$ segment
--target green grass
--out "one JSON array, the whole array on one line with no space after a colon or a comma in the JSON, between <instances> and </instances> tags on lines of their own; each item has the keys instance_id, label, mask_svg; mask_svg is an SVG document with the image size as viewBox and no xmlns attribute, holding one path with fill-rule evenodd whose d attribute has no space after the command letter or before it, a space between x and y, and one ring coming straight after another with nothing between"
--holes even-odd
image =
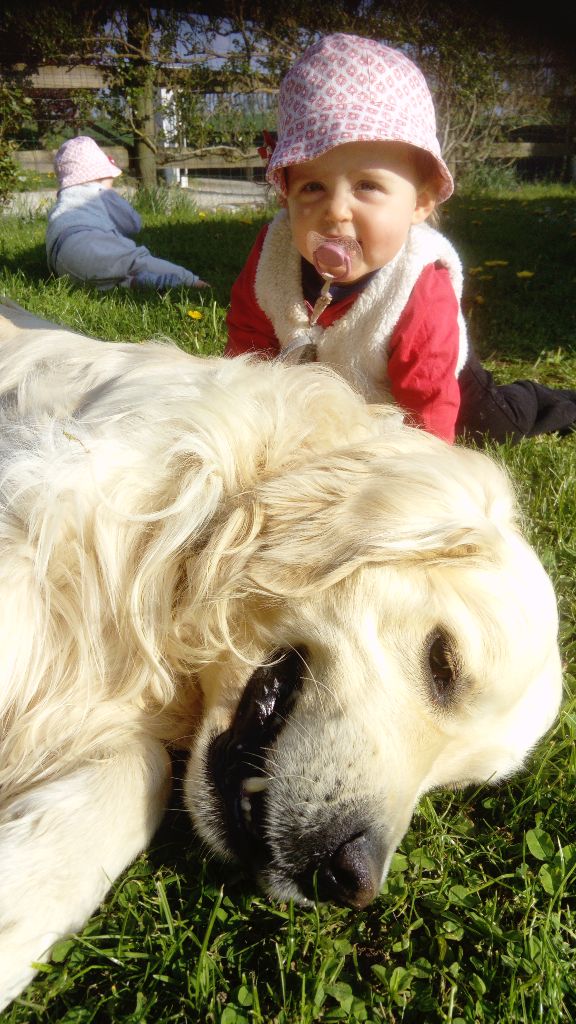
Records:
<instances>
[{"instance_id":1,"label":"green grass","mask_svg":"<svg viewBox=\"0 0 576 1024\"><path fill-rule=\"evenodd\" d=\"M566 1024L576 1018L576 702L576 438L538 438L492 451L507 464L518 486L526 527L557 588L561 615L561 641L566 670L566 699L561 717L520 776L499 787L435 794L423 800L394 862L382 896L363 913L323 906L309 911L269 902L236 870L202 858L175 790L171 810L151 849L134 864L81 935L62 942L37 982L0 1018L1 1024L50 1024L208 1022L218 1024L304 1024L315 1021L382 1022L389 1024L537 1024ZM461 252L466 273L466 309L471 334L485 361L501 380L537 376L543 383L576 385L576 192L572 189L539 187L511 193L454 198L448 206L441 225ZM0 218L0 289L30 309L90 334L119 341L169 336L190 352L220 353L225 339L225 313L230 287L263 220L260 215L205 216L181 209L172 214L146 213L143 240L156 253L186 264L214 284L212 293L177 290L167 294L111 292L105 296L51 279L44 268L44 220Z\"/></svg>"}]
</instances>

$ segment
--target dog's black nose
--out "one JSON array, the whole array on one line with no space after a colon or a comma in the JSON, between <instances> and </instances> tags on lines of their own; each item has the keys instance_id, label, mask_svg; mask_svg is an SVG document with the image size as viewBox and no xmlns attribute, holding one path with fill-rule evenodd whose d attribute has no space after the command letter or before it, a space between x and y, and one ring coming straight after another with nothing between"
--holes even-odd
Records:
<instances>
[{"instance_id":1,"label":"dog's black nose","mask_svg":"<svg viewBox=\"0 0 576 1024\"><path fill-rule=\"evenodd\" d=\"M359 909L368 905L379 893L386 855L386 847L381 837L370 831L355 835L343 843L333 852L318 864L310 865L303 878L302 883L307 895L312 894L321 901L333 901Z\"/></svg>"}]
</instances>

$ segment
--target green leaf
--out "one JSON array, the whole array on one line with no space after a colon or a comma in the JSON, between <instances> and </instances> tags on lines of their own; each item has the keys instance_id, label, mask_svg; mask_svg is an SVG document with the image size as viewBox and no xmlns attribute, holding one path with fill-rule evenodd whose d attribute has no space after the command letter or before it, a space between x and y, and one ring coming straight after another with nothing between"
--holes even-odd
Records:
<instances>
[{"instance_id":1,"label":"green leaf","mask_svg":"<svg viewBox=\"0 0 576 1024\"><path fill-rule=\"evenodd\" d=\"M77 943L74 939L65 939L56 943L52 950L51 959L54 963L62 963L67 957L69 953Z\"/></svg>"},{"instance_id":2,"label":"green leaf","mask_svg":"<svg viewBox=\"0 0 576 1024\"><path fill-rule=\"evenodd\" d=\"M410 989L413 979L410 971L402 967L396 967L392 972L389 982L390 990L392 994L397 994L408 991Z\"/></svg>"},{"instance_id":3,"label":"green leaf","mask_svg":"<svg viewBox=\"0 0 576 1024\"><path fill-rule=\"evenodd\" d=\"M538 875L540 882L546 893L550 895L554 895L562 889L565 875L563 869L559 867L554 867L547 864L543 864L540 869Z\"/></svg>"},{"instance_id":4,"label":"green leaf","mask_svg":"<svg viewBox=\"0 0 576 1024\"><path fill-rule=\"evenodd\" d=\"M460 941L462 938L464 933L464 929L460 922L449 919L445 919L442 925L442 932L445 937L453 940Z\"/></svg>"},{"instance_id":5,"label":"green leaf","mask_svg":"<svg viewBox=\"0 0 576 1024\"><path fill-rule=\"evenodd\" d=\"M236 994L236 998L240 1006L245 1007L252 1006L253 1000L252 994L249 989L245 986L240 986Z\"/></svg>"},{"instance_id":6,"label":"green leaf","mask_svg":"<svg viewBox=\"0 0 576 1024\"><path fill-rule=\"evenodd\" d=\"M388 983L388 972L386 968L382 965L378 964L374 964L370 966L372 972L378 980L387 985Z\"/></svg>"},{"instance_id":7,"label":"green leaf","mask_svg":"<svg viewBox=\"0 0 576 1024\"><path fill-rule=\"evenodd\" d=\"M566 873L570 872L576 863L576 844L568 844L556 852L552 862L554 867L563 867Z\"/></svg>"},{"instance_id":8,"label":"green leaf","mask_svg":"<svg viewBox=\"0 0 576 1024\"><path fill-rule=\"evenodd\" d=\"M236 1008L231 1005L227 1005L224 1009L220 1020L220 1024L249 1024L248 1019L242 1014L238 1012Z\"/></svg>"},{"instance_id":9,"label":"green leaf","mask_svg":"<svg viewBox=\"0 0 576 1024\"><path fill-rule=\"evenodd\" d=\"M479 975L475 974L470 978L470 983L477 995L481 998L485 995L486 991L486 986L482 978Z\"/></svg>"},{"instance_id":10,"label":"green leaf","mask_svg":"<svg viewBox=\"0 0 576 1024\"><path fill-rule=\"evenodd\" d=\"M421 848L414 850L409 854L409 859L412 865L421 870L434 870L438 867L436 861L429 857L425 850Z\"/></svg>"},{"instance_id":11,"label":"green leaf","mask_svg":"<svg viewBox=\"0 0 576 1024\"><path fill-rule=\"evenodd\" d=\"M531 854L537 859L543 861L549 860L554 855L555 849L554 844L548 833L538 827L525 833L526 843Z\"/></svg>"},{"instance_id":12,"label":"green leaf","mask_svg":"<svg viewBox=\"0 0 576 1024\"><path fill-rule=\"evenodd\" d=\"M334 998L339 1003L341 1007L347 1011L350 1010L354 996L350 985L343 982L337 982L333 984L324 986L326 993Z\"/></svg>"},{"instance_id":13,"label":"green leaf","mask_svg":"<svg viewBox=\"0 0 576 1024\"><path fill-rule=\"evenodd\" d=\"M317 1008L321 1007L325 1000L325 990L323 985L321 981L317 985L314 995L313 1002L314 1007Z\"/></svg>"},{"instance_id":14,"label":"green leaf","mask_svg":"<svg viewBox=\"0 0 576 1024\"><path fill-rule=\"evenodd\" d=\"M474 892L461 885L455 885L450 888L449 893L451 902L464 906L472 908L477 906L479 902L479 896L477 892Z\"/></svg>"},{"instance_id":15,"label":"green leaf","mask_svg":"<svg viewBox=\"0 0 576 1024\"><path fill-rule=\"evenodd\" d=\"M409 863L408 858L404 855L399 853L395 853L392 858L389 871L393 874L402 872L408 869Z\"/></svg>"},{"instance_id":16,"label":"green leaf","mask_svg":"<svg viewBox=\"0 0 576 1024\"><path fill-rule=\"evenodd\" d=\"M354 947L348 939L343 938L341 939L335 939L333 943L333 948L335 952L344 955L351 953L353 951Z\"/></svg>"}]
</instances>

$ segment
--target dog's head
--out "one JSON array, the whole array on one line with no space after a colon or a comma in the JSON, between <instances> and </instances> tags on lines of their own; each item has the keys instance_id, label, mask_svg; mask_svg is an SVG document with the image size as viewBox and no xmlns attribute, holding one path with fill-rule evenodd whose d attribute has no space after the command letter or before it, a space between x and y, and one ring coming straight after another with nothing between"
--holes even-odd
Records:
<instances>
[{"instance_id":1,"label":"dog's head","mask_svg":"<svg viewBox=\"0 0 576 1024\"><path fill-rule=\"evenodd\" d=\"M228 649L201 673L206 711L191 754L185 787L186 801L201 836L224 857L235 856L252 869L268 893L279 898L332 899L361 908L377 894L419 797L431 788L503 779L520 767L526 755L555 718L562 690L554 590L536 555L516 528L513 496L504 473L486 455L441 443L417 430L401 427L384 437L319 456L245 492L235 511L239 525L226 539L229 563L223 577L235 580L235 597L228 607Z\"/></svg>"}]
</instances>

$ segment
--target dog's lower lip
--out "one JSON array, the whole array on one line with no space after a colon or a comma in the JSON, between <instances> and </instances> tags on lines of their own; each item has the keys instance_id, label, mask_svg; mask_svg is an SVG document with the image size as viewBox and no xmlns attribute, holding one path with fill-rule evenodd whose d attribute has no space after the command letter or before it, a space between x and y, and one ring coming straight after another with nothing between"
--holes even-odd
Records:
<instances>
[{"instance_id":1,"label":"dog's lower lip","mask_svg":"<svg viewBox=\"0 0 576 1024\"><path fill-rule=\"evenodd\" d=\"M252 868L261 866L270 858L264 831L266 790L270 779L258 766L263 765L266 754L287 717L300 684L305 664L304 652L300 649L277 653L271 663L260 666L253 674L245 690L229 729L213 739L208 751L207 766L208 776L216 793L231 850Z\"/></svg>"}]
</instances>

